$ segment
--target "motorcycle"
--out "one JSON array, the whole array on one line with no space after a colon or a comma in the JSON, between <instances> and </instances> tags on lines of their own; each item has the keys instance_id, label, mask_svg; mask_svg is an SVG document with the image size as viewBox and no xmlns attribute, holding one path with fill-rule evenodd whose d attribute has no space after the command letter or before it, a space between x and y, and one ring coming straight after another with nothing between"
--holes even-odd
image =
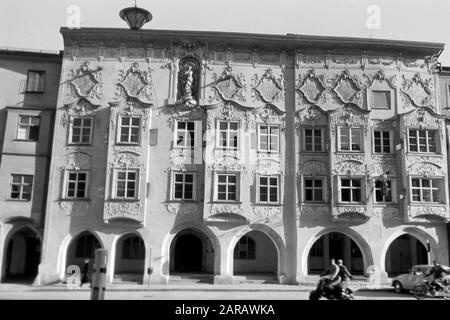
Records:
<instances>
[{"instance_id":1,"label":"motorcycle","mask_svg":"<svg viewBox=\"0 0 450 320\"><path fill-rule=\"evenodd\" d=\"M309 300L318 300L323 297L330 300L334 299L337 300L350 300L354 299L352 290L348 288L344 289L338 285L331 289L326 285L332 280L327 278L321 278L315 290L311 291L309 296Z\"/></svg>"}]
</instances>

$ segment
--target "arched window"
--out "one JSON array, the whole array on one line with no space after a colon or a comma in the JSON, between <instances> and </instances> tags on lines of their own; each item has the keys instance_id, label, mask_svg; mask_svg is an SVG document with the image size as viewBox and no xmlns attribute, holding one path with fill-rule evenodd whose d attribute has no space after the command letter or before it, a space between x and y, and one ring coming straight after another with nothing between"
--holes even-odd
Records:
<instances>
[{"instance_id":1,"label":"arched window","mask_svg":"<svg viewBox=\"0 0 450 320\"><path fill-rule=\"evenodd\" d=\"M137 236L133 236L124 240L122 250L122 259L133 260L140 260L144 259L145 253L145 247L143 242L141 238Z\"/></svg>"},{"instance_id":2,"label":"arched window","mask_svg":"<svg viewBox=\"0 0 450 320\"><path fill-rule=\"evenodd\" d=\"M101 247L100 244L93 234L85 234L81 236L80 236L77 241L76 243L75 258L94 258L95 256L95 250Z\"/></svg>"},{"instance_id":3,"label":"arched window","mask_svg":"<svg viewBox=\"0 0 450 320\"><path fill-rule=\"evenodd\" d=\"M251 238L247 236L243 236L236 245L234 251L234 259L250 260L254 260L255 258L255 241Z\"/></svg>"}]
</instances>

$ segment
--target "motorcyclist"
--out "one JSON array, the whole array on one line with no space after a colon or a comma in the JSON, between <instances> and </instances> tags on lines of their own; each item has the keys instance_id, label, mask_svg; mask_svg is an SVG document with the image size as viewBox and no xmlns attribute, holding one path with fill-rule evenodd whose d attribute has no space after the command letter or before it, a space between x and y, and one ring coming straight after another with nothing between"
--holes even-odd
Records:
<instances>
[{"instance_id":1,"label":"motorcyclist","mask_svg":"<svg viewBox=\"0 0 450 320\"><path fill-rule=\"evenodd\" d=\"M335 286L341 282L341 277L339 276L339 272L340 270L338 266L335 262L335 258L330 260L330 265L321 275L322 279L327 279L331 280L326 283L322 281L323 283L321 290L322 288L323 290L323 286L325 286L331 290L333 290Z\"/></svg>"},{"instance_id":2,"label":"motorcyclist","mask_svg":"<svg viewBox=\"0 0 450 320\"><path fill-rule=\"evenodd\" d=\"M339 258L337 264L339 268L339 275L341 279L339 286L343 291L349 293L349 294L353 294L353 289L352 291L349 287L348 289L348 283L350 279L353 279L353 277L346 266L343 264L343 260Z\"/></svg>"},{"instance_id":3,"label":"motorcyclist","mask_svg":"<svg viewBox=\"0 0 450 320\"><path fill-rule=\"evenodd\" d=\"M450 272L446 270L439 264L437 260L433 260L433 266L427 274L428 275L432 276L433 280L432 280L431 284L433 288L438 291L443 289L446 285L445 276L445 274L450 274Z\"/></svg>"}]
</instances>

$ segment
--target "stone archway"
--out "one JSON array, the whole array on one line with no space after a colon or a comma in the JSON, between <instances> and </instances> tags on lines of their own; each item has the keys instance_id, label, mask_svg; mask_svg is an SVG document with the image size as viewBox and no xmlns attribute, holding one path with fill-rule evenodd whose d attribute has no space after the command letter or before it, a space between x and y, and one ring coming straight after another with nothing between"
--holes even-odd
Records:
<instances>
[{"instance_id":1,"label":"stone archway","mask_svg":"<svg viewBox=\"0 0 450 320\"><path fill-rule=\"evenodd\" d=\"M389 246L386 253L385 262L385 269L390 278L403 273L408 273L413 265L422 264L429 264L427 250L423 243L414 236L405 233L397 237Z\"/></svg>"},{"instance_id":2,"label":"stone archway","mask_svg":"<svg viewBox=\"0 0 450 320\"><path fill-rule=\"evenodd\" d=\"M69 244L66 254L66 264L65 271L70 266L75 265L79 267L82 273L86 272L89 274L91 273L95 257L95 250L101 248L102 248L101 242L99 240L94 234L88 231L84 231L77 235ZM87 268L85 267L87 262Z\"/></svg>"},{"instance_id":3,"label":"stone archway","mask_svg":"<svg viewBox=\"0 0 450 320\"><path fill-rule=\"evenodd\" d=\"M257 274L262 275L270 275L276 277L278 273L278 262L279 260L277 248L271 239L264 232L257 230L252 230L241 237L234 247L233 254L233 275L253 275Z\"/></svg>"},{"instance_id":4,"label":"stone archway","mask_svg":"<svg viewBox=\"0 0 450 320\"><path fill-rule=\"evenodd\" d=\"M117 241L115 247L114 275L113 278L115 282L128 281L142 283L145 269L145 245L142 237L134 233L129 233L120 237Z\"/></svg>"},{"instance_id":5,"label":"stone archway","mask_svg":"<svg viewBox=\"0 0 450 320\"><path fill-rule=\"evenodd\" d=\"M36 232L28 227L24 227L14 233L9 239L6 247L4 281L7 282L32 282L37 275L41 256L41 242Z\"/></svg>"},{"instance_id":6,"label":"stone archway","mask_svg":"<svg viewBox=\"0 0 450 320\"><path fill-rule=\"evenodd\" d=\"M181 231L174 237L170 246L170 273L197 273L214 274L214 248L210 239L202 232L193 228L189 228Z\"/></svg>"}]
</instances>

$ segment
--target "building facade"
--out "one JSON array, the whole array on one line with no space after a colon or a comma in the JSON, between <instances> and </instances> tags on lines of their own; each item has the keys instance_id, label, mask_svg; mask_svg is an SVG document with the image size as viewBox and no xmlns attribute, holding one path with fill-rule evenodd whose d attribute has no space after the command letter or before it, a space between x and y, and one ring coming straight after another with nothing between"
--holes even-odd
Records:
<instances>
[{"instance_id":1,"label":"building facade","mask_svg":"<svg viewBox=\"0 0 450 320\"><path fill-rule=\"evenodd\" d=\"M0 252L1 278L3 282L23 278L36 278L40 261L45 214L50 153L52 142L52 130L54 119L62 58L62 54L54 52L36 52L23 50L1 49L0 54L0 141Z\"/></svg>"},{"instance_id":2,"label":"building facade","mask_svg":"<svg viewBox=\"0 0 450 320\"><path fill-rule=\"evenodd\" d=\"M227 33L144 30L140 33L127 30L87 28L72 31L63 27L64 49L56 108L42 252L37 283L50 283L68 279L100 247L108 249L107 281L132 281L156 283L169 283L185 276L206 278L215 283L237 283L257 279L291 284L323 271L330 258L342 259L355 275L375 275L377 283L433 258L448 262L448 235L449 207L446 115L441 103L437 58L443 48L443 44L364 39L287 35L283 36Z\"/></svg>"}]
</instances>

